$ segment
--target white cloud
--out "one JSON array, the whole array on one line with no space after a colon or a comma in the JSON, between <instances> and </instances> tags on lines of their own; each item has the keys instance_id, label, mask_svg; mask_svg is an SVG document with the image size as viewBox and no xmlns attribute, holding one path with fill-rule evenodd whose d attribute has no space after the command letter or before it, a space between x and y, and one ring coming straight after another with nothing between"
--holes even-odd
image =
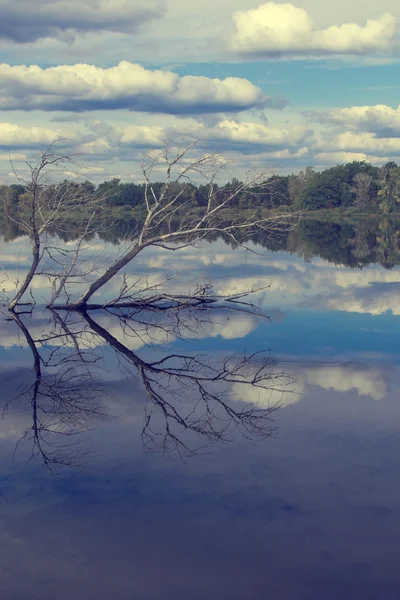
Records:
<instances>
[{"instance_id":1,"label":"white cloud","mask_svg":"<svg viewBox=\"0 0 400 600\"><path fill-rule=\"evenodd\" d=\"M184 119L177 127L169 127L133 125L126 127L117 127L109 131L103 140L90 141L80 148L82 152L95 153L97 149L99 153L110 152L112 147L117 148L128 146L138 148L152 147L157 148L162 147L171 136L175 138L180 135L184 138L190 136L198 140L198 148L207 151L219 149L225 153L233 151L249 154L256 153L260 151L274 153L275 158L289 158L297 155L301 156L309 150L302 145L312 136L312 131L302 126L297 126L282 128L275 128L255 122L242 122L232 119L225 119L216 123L212 128L199 124L195 127L191 120Z\"/></svg>"},{"instance_id":2,"label":"white cloud","mask_svg":"<svg viewBox=\"0 0 400 600\"><path fill-rule=\"evenodd\" d=\"M144 150L162 148L170 140L180 139L189 141L198 140L197 152L220 152L224 155L234 152L236 156L235 163L239 169L244 161L244 168L258 167L262 162L273 160L277 161L304 160L309 151L303 144L312 141L312 131L302 126L272 127L255 122L226 119L219 121L212 127L197 123L191 118L177 120L174 116L165 116L163 126L153 124L145 125L133 124L121 126L119 122L113 126L101 121L91 121L69 127L65 124L62 129L39 127L34 128L8 123L0 123L0 148L18 150L33 148L44 148L48 143L61 138L60 144L72 147L82 156L82 161L130 161L142 160ZM246 157L252 155L257 164L250 165ZM0 160L8 160L8 154L2 158L0 153ZM104 164L98 166L104 171ZM238 154L243 154L239 161ZM133 177L138 176L130 171ZM228 161L232 163L232 155Z\"/></svg>"},{"instance_id":3,"label":"white cloud","mask_svg":"<svg viewBox=\"0 0 400 600\"><path fill-rule=\"evenodd\" d=\"M357 153L368 156L370 154L377 156L381 155L388 156L400 153L400 138L378 138L374 133L351 131L346 131L336 134L332 132L316 136L313 145L313 150L323 154L331 151L349 153Z\"/></svg>"},{"instance_id":4,"label":"white cloud","mask_svg":"<svg viewBox=\"0 0 400 600\"><path fill-rule=\"evenodd\" d=\"M231 49L242 54L271 56L285 54L311 54L320 55L361 54L389 49L393 43L396 26L396 19L391 15L386 13L376 20L367 20L366 24L362 26L355 23L345 23L341 25L332 25L324 29L318 29L314 27L312 19L305 9L297 7L290 3L282 3L268 2L255 9L237 11L233 15L235 30L231 43Z\"/></svg>"},{"instance_id":5,"label":"white cloud","mask_svg":"<svg viewBox=\"0 0 400 600\"><path fill-rule=\"evenodd\" d=\"M38 127L27 127L4 122L0 123L0 148L35 148L47 145L63 135L60 130ZM4 155L0 160L5 160L9 158ZM18 155L14 155L14 160L19 160Z\"/></svg>"},{"instance_id":6,"label":"white cloud","mask_svg":"<svg viewBox=\"0 0 400 600\"><path fill-rule=\"evenodd\" d=\"M138 64L123 61L109 69L86 64L63 65L41 69L38 65L24 66L0 65L0 78L2 85L0 92L0 110L62 110L75 112L97 110L109 110L126 109L143 112L178 114L189 114L238 111L267 105L270 99L263 94L260 88L243 78L231 77L222 79L199 76L179 76L171 71L146 69Z\"/></svg>"},{"instance_id":7,"label":"white cloud","mask_svg":"<svg viewBox=\"0 0 400 600\"><path fill-rule=\"evenodd\" d=\"M159 147L165 143L165 128L157 127L132 125L123 129L122 132L121 143L136 146L146 146Z\"/></svg>"},{"instance_id":8,"label":"white cloud","mask_svg":"<svg viewBox=\"0 0 400 600\"><path fill-rule=\"evenodd\" d=\"M144 22L154 18L161 17L164 13L164 2L159 0L83 0L35 0L34 5L31 0L19 0L12 2L8 0L0 0L0 37L21 43L31 42L46 37L66 39L70 41L79 33L99 31L121 32L131 34Z\"/></svg>"},{"instance_id":9,"label":"white cloud","mask_svg":"<svg viewBox=\"0 0 400 600\"><path fill-rule=\"evenodd\" d=\"M310 133L307 128L300 126L296 126L289 128L276 128L254 122L240 122L233 120L225 120L218 123L209 133L209 138L226 142L230 145L236 145L261 146L264 150L289 149L297 149L299 145L303 145Z\"/></svg>"},{"instance_id":10,"label":"white cloud","mask_svg":"<svg viewBox=\"0 0 400 600\"><path fill-rule=\"evenodd\" d=\"M116 146L112 144L109 140L105 139L96 139L84 143L79 145L78 151L89 158L95 156L98 160L100 157L105 158L114 154L115 155Z\"/></svg>"},{"instance_id":11,"label":"white cloud","mask_svg":"<svg viewBox=\"0 0 400 600\"><path fill-rule=\"evenodd\" d=\"M345 163L355 161L367 161L372 162L367 154L358 152L349 152L340 151L336 152L322 152L315 154L315 161L317 161L317 164L324 164L324 166L335 164Z\"/></svg>"},{"instance_id":12,"label":"white cloud","mask_svg":"<svg viewBox=\"0 0 400 600\"><path fill-rule=\"evenodd\" d=\"M374 154L370 154L359 152L347 152L343 151L333 152L320 152L315 154L313 160L316 167L326 168L330 166L356 161L365 161L370 163L375 166L380 166L385 164L390 161L395 160L397 163L400 159L400 152L398 155L395 149L394 153L389 156L383 154L380 156L375 156Z\"/></svg>"},{"instance_id":13,"label":"white cloud","mask_svg":"<svg viewBox=\"0 0 400 600\"><path fill-rule=\"evenodd\" d=\"M324 113L310 113L310 116L322 123L330 123L358 131L362 130L373 133L380 137L400 137L400 106L393 108L387 105L380 104L372 106L357 106L334 109Z\"/></svg>"},{"instance_id":14,"label":"white cloud","mask_svg":"<svg viewBox=\"0 0 400 600\"><path fill-rule=\"evenodd\" d=\"M27 155L22 153L3 153L5 154L0 154L0 161L8 161L6 162L15 161L26 161L27 159ZM1 130L1 124L0 126L0 132Z\"/></svg>"}]
</instances>

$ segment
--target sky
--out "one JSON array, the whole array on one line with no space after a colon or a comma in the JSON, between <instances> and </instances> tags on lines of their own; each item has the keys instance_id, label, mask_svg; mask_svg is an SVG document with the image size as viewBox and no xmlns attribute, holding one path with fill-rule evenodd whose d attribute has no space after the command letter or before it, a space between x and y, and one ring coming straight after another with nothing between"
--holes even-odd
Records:
<instances>
[{"instance_id":1,"label":"sky","mask_svg":"<svg viewBox=\"0 0 400 600\"><path fill-rule=\"evenodd\" d=\"M142 181L141 164L144 155L177 140L199 139L198 152L205 154L218 152L234 163L239 173L257 167L279 174L297 172L309 165L318 169L353 160L366 160L378 166L392 159L400 162L399 41L400 4L395 0L384 0L379 4L370 0L337 1L303 0L261 3L257 0L200 0L193 2L175 0L35 0L35 11L30 0L0 0L0 183L11 183L27 174L27 163L56 139L63 153L79 154L79 164L67 175L99 182L116 176L125 181Z\"/></svg>"}]
</instances>

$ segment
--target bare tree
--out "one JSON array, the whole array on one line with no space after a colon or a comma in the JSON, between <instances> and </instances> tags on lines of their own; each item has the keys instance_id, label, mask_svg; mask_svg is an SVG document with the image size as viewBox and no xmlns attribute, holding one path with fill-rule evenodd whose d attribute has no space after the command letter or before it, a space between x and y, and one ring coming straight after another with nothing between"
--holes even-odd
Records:
<instances>
[{"instance_id":1,"label":"bare tree","mask_svg":"<svg viewBox=\"0 0 400 600\"><path fill-rule=\"evenodd\" d=\"M227 161L220 154L198 154L197 143L195 142L188 146L182 147L167 146L162 152L148 154L147 159L142 166L142 172L145 183L144 194L146 216L138 224L128 249L120 256L97 278L90 285L77 301L64 305L63 308L81 308L90 307L89 302L93 295L119 273L146 248L155 247L175 251L183 247L197 243L208 235L217 233L226 236L239 245L244 245L245 235L257 230L268 231L271 235L293 226L293 215L261 213L262 204L260 200L266 187L266 172L251 171L241 180L234 178L231 183L219 187L218 182L232 175ZM200 206L193 206L192 198L187 193L195 180L204 182L205 199ZM123 293L113 302L135 303L137 299L137 289L130 295L128 286L124 286ZM252 197L254 207L245 213L237 210L238 202L243 196ZM160 187L153 184L153 175L161 170L165 173L164 182Z\"/></svg>"},{"instance_id":2,"label":"bare tree","mask_svg":"<svg viewBox=\"0 0 400 600\"><path fill-rule=\"evenodd\" d=\"M24 185L26 191L20 199L19 203L10 210L7 196L3 198L4 211L7 217L29 235L32 243L32 263L16 293L9 303L9 309L13 310L21 301L25 293L29 290L34 276L38 274L39 267L48 249L44 244L45 235L50 229L57 232L68 228L67 218L75 211L85 210L80 227L74 224L74 236L78 239L77 246L79 250L85 236L88 235L95 207L105 200L83 185L74 184L65 180L60 183L54 183L48 179L54 173L59 174L78 165L72 155L59 152L57 148L58 140L49 146L45 151L40 154L39 161L34 159L27 163L30 175L28 179L23 179L14 171L20 183ZM67 280L72 273L77 261L77 253L74 253L69 265L59 276L58 281L54 283L52 300L54 301L64 288ZM86 214L90 215L87 219Z\"/></svg>"},{"instance_id":3,"label":"bare tree","mask_svg":"<svg viewBox=\"0 0 400 600\"><path fill-rule=\"evenodd\" d=\"M122 283L119 295L111 302L116 306L148 302L164 304L166 297L158 284L157 288L150 286L140 289L136 282L131 284L123 269L149 246L174 251L195 243L215 233L230 239L234 244L245 246L245 241L253 231L263 231L273 235L293 226L293 214L279 214L263 211L262 199L268 186L266 171L250 171L240 180L233 177L229 162L219 154L201 154L197 141L185 146L168 146L162 151L148 154L142 168L144 183L144 215L131 233L127 247L108 266L87 270L83 250L83 242L95 229L93 222L94 210L106 200L89 187L65 181L59 184L50 183L47 178L55 171L62 171L74 164L73 156L56 152L55 143L42 153L38 163L28 163L31 178L26 184L26 192L20 200L17 212L9 213L8 217L26 231L32 240L32 263L22 283L9 303L9 309L14 310L30 287L35 275L42 274L50 279L52 292L46 306L80 310L99 306L90 304L91 297L122 271ZM75 247L68 250L48 245L44 242L47 231L68 228L68 218L73 211L81 211L83 218L80 226L74 225ZM195 301L210 302L216 297L208 284L197 288ZM203 199L197 205L193 200L193 182L202 182ZM89 286L76 301L76 287L71 292L71 284L85 284ZM237 209L242 198L250 198L252 208L245 211ZM155 175L162 170L164 174L163 184L154 184ZM44 256L50 264L43 265ZM220 184L228 179L232 182ZM191 299L186 295L185 302Z\"/></svg>"}]
</instances>

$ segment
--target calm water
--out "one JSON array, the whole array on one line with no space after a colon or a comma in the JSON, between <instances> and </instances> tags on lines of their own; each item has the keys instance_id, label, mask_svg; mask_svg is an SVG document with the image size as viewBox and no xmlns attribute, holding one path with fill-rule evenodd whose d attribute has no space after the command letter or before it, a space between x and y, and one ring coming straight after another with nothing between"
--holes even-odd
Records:
<instances>
[{"instance_id":1,"label":"calm water","mask_svg":"<svg viewBox=\"0 0 400 600\"><path fill-rule=\"evenodd\" d=\"M142 255L130 270L154 284L168 277L170 289L183 290L199 280L212 282L221 293L236 293L252 287L268 286L253 299L271 320L259 319L255 314L215 311L206 315L185 314L179 330L173 317L142 312L129 319L106 313L54 317L40 306L49 286L44 275L35 282L37 305L32 315L20 315L20 322L2 319L0 335L1 402L0 443L1 452L0 583L1 599L147 599L151 600L272 598L300 600L397 598L400 592L398 557L400 522L400 248L396 227L391 224L348 226L309 223L280 241L252 240L258 254L233 249L221 240L173 253L151 250ZM147 366L174 354L170 369L185 369L194 356L201 362L201 377L208 368L219 369L228 356L265 350L272 382L268 390L219 381L212 391L238 413L245 407L261 411L260 439L214 402L211 417L204 402L191 402L198 392L193 383L149 371ZM8 234L0 244L0 255L5 274L1 287L10 291L12 278L24 273L30 255L24 238ZM104 261L117 249L105 239L88 250L91 262ZM169 410L167 418L146 390L146 383L161 395ZM118 292L118 280L104 292L108 299ZM33 369L38 352L41 374ZM76 363L77 347L84 357Z\"/></svg>"}]
</instances>

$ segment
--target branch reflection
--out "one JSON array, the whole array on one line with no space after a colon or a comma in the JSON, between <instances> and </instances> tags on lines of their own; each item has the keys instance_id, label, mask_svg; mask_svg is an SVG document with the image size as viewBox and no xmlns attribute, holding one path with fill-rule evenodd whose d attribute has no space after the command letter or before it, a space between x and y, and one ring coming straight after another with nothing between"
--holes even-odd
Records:
<instances>
[{"instance_id":1,"label":"branch reflection","mask_svg":"<svg viewBox=\"0 0 400 600\"><path fill-rule=\"evenodd\" d=\"M102 420L112 418L109 408L117 398L104 374L112 353L122 374L135 382L135 390L142 388L144 414L141 435L144 446L149 451L162 451L167 459L174 462L186 461L201 452L211 443L232 441L238 434L255 441L269 437L275 430L273 414L281 405L292 384L291 378L278 370L276 361L264 352L222 355L218 353L210 355L189 350L174 350L178 341L186 349L188 339L210 337L229 328L229 337L234 337L235 320L242 332L256 325L257 312L249 305L234 310L223 307L197 310L193 308L107 310L96 313L96 320L89 312L52 312L48 323L36 336L33 315L16 314L11 316L32 354L33 364L33 379L21 388L14 400L30 400L32 424L22 437L32 441L32 456L39 456L50 470L57 471L60 466L80 464L86 455L85 446L88 431ZM238 390L249 389L262 396L262 402L247 402L250 393L238 394ZM2 412L5 418L10 401ZM138 400L133 394L129 401Z\"/></svg>"},{"instance_id":2,"label":"branch reflection","mask_svg":"<svg viewBox=\"0 0 400 600\"><path fill-rule=\"evenodd\" d=\"M75 336L69 329L67 323L55 315L50 324L48 333L39 339L34 339L21 315L11 314L11 319L16 323L32 354L33 362L33 380L23 385L14 400L28 400L31 407L32 424L17 445L24 439L30 439L32 443L32 457L39 456L51 471L61 466L81 464L86 454L81 433L88 431L96 423L108 416L105 409L106 391L98 379L96 365L100 358L96 353L80 349ZM3 411L3 419L10 405L9 401ZM72 353L69 341L73 342Z\"/></svg>"}]
</instances>

